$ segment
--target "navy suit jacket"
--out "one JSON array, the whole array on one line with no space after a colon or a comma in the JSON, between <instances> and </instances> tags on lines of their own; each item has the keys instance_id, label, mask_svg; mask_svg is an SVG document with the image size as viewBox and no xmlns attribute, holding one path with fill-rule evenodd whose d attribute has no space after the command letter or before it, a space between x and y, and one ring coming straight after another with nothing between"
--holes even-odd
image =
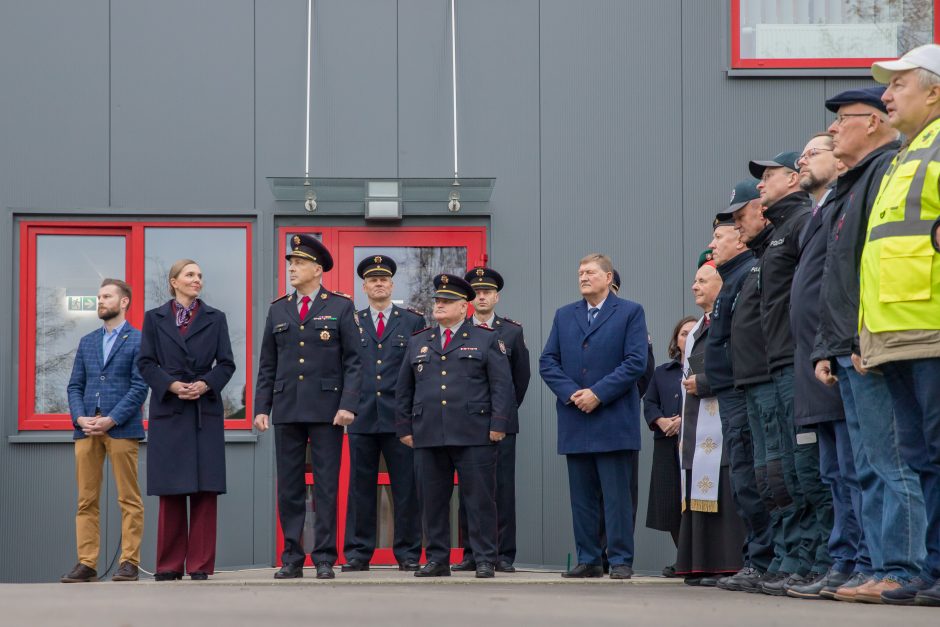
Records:
<instances>
[{"instance_id":1,"label":"navy suit jacket","mask_svg":"<svg viewBox=\"0 0 940 627\"><path fill-rule=\"evenodd\" d=\"M540 375L557 398L559 454L590 453L640 449L640 406L637 382L645 372L648 352L648 336L643 308L637 303L622 299L610 293L593 324L589 326L586 301L582 300L565 306L556 311L551 331L540 359ZM602 403L591 413L584 413L569 400L573 392L583 388L590 388Z\"/></svg>"},{"instance_id":2,"label":"navy suit jacket","mask_svg":"<svg viewBox=\"0 0 940 627\"><path fill-rule=\"evenodd\" d=\"M102 342L103 329L98 329L82 337L74 361L70 379L67 387L70 412L75 431L72 438L79 439L86 437L76 422L79 416L94 416L96 408L100 408L102 416L110 417L116 424L107 433L113 438L140 439L144 437L141 409L147 394L147 386L138 369L136 363L141 341L141 332L127 323L115 340L107 360L103 362Z\"/></svg>"}]
</instances>

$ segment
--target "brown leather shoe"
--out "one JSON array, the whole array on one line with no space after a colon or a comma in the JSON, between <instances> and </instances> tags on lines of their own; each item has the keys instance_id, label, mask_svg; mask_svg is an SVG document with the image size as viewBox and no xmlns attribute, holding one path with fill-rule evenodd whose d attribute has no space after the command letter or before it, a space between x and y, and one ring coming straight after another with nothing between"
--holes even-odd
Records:
<instances>
[{"instance_id":1,"label":"brown leather shoe","mask_svg":"<svg viewBox=\"0 0 940 627\"><path fill-rule=\"evenodd\" d=\"M79 562L70 572L62 576L60 580L63 583L81 583L98 581L97 573L95 569L89 567Z\"/></svg>"},{"instance_id":2,"label":"brown leather shoe","mask_svg":"<svg viewBox=\"0 0 940 627\"><path fill-rule=\"evenodd\" d=\"M855 601L862 603L883 604L884 602L881 596L882 592L892 591L901 587L903 585L889 577L879 581L874 581L856 590Z\"/></svg>"},{"instance_id":3,"label":"brown leather shoe","mask_svg":"<svg viewBox=\"0 0 940 627\"><path fill-rule=\"evenodd\" d=\"M119 568L112 577L112 581L118 582L125 581L138 581L139 577L139 571L138 566L128 561L123 561Z\"/></svg>"},{"instance_id":4,"label":"brown leather shoe","mask_svg":"<svg viewBox=\"0 0 940 627\"><path fill-rule=\"evenodd\" d=\"M860 573L856 573L853 577L848 580L845 584L837 588L833 596L835 600L846 602L855 602L855 597L858 591L873 582L870 576L864 575Z\"/></svg>"}]
</instances>

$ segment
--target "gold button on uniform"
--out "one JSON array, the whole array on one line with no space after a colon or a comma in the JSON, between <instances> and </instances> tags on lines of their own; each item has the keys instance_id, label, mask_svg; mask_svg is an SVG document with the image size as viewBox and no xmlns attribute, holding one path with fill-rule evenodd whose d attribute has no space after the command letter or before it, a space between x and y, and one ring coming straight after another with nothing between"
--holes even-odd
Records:
<instances>
[{"instance_id":1,"label":"gold button on uniform","mask_svg":"<svg viewBox=\"0 0 940 627\"><path fill-rule=\"evenodd\" d=\"M377 396L381 396L381 392L379 391L376 392Z\"/></svg>"},{"instance_id":2,"label":"gold button on uniform","mask_svg":"<svg viewBox=\"0 0 940 627\"><path fill-rule=\"evenodd\" d=\"M447 402L446 400L442 400L441 403L441 404L446 406Z\"/></svg>"},{"instance_id":3,"label":"gold button on uniform","mask_svg":"<svg viewBox=\"0 0 940 627\"><path fill-rule=\"evenodd\" d=\"M300 325L299 328L300 330L304 330L304 325Z\"/></svg>"},{"instance_id":4,"label":"gold button on uniform","mask_svg":"<svg viewBox=\"0 0 940 627\"><path fill-rule=\"evenodd\" d=\"M299 363L304 363L304 358L300 358L299 361Z\"/></svg>"},{"instance_id":5,"label":"gold button on uniform","mask_svg":"<svg viewBox=\"0 0 940 627\"><path fill-rule=\"evenodd\" d=\"M441 389L443 390L446 390L446 385L441 385Z\"/></svg>"},{"instance_id":6,"label":"gold button on uniform","mask_svg":"<svg viewBox=\"0 0 940 627\"><path fill-rule=\"evenodd\" d=\"M382 364L382 360L380 359L378 359L376 363L378 364Z\"/></svg>"},{"instance_id":7,"label":"gold button on uniform","mask_svg":"<svg viewBox=\"0 0 940 627\"><path fill-rule=\"evenodd\" d=\"M298 379L303 381L304 377L303 375L299 375Z\"/></svg>"},{"instance_id":8,"label":"gold button on uniform","mask_svg":"<svg viewBox=\"0 0 940 627\"><path fill-rule=\"evenodd\" d=\"M442 376L446 376L447 372L446 371L442 371L441 374Z\"/></svg>"},{"instance_id":9,"label":"gold button on uniform","mask_svg":"<svg viewBox=\"0 0 940 627\"><path fill-rule=\"evenodd\" d=\"M446 361L447 357L443 355L442 354L441 359L442 361Z\"/></svg>"},{"instance_id":10,"label":"gold button on uniform","mask_svg":"<svg viewBox=\"0 0 940 627\"><path fill-rule=\"evenodd\" d=\"M300 342L299 343L300 346L304 346L306 344L302 341Z\"/></svg>"},{"instance_id":11,"label":"gold button on uniform","mask_svg":"<svg viewBox=\"0 0 940 627\"><path fill-rule=\"evenodd\" d=\"M377 348L381 349L383 344L379 343L377 344Z\"/></svg>"},{"instance_id":12,"label":"gold button on uniform","mask_svg":"<svg viewBox=\"0 0 940 627\"><path fill-rule=\"evenodd\" d=\"M377 375L376 378L377 380L381 380L382 376L381 378L381 375Z\"/></svg>"}]
</instances>

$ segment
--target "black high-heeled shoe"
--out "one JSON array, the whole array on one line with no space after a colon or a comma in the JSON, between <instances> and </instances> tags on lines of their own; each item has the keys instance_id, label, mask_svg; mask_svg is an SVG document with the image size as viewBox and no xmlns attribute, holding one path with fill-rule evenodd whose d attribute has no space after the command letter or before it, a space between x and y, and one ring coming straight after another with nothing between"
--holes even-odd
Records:
<instances>
[{"instance_id":1,"label":"black high-heeled shoe","mask_svg":"<svg viewBox=\"0 0 940 627\"><path fill-rule=\"evenodd\" d=\"M155 573L154 578L155 581L163 581L182 580L183 573L176 571L164 571Z\"/></svg>"}]
</instances>

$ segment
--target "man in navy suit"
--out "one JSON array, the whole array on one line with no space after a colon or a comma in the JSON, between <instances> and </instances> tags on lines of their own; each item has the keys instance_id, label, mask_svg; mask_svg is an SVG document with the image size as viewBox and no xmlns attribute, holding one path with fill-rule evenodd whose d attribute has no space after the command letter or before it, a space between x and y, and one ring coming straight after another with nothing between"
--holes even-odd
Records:
<instances>
[{"instance_id":1,"label":"man in navy suit","mask_svg":"<svg viewBox=\"0 0 940 627\"><path fill-rule=\"evenodd\" d=\"M619 298L610 291L614 268L608 256L594 253L581 259L578 275L582 300L557 309L549 337L540 359L540 375L557 398L558 428L558 452L567 458L571 504L578 563L564 577L599 577L603 576L600 530L602 515L605 524L611 579L631 578L634 552L633 531L633 507L630 489L633 461L640 447L640 409L637 382L647 369L648 337L644 312L639 304ZM600 506L603 497L603 513Z\"/></svg>"},{"instance_id":2,"label":"man in navy suit","mask_svg":"<svg viewBox=\"0 0 940 627\"><path fill-rule=\"evenodd\" d=\"M424 328L424 317L414 311L394 305L392 301L393 277L397 269L396 261L386 255L375 255L364 258L356 268L370 305L357 313L361 334L359 346L363 372L360 406L356 419L347 429L350 459L350 476L344 552L347 562L342 568L343 572L368 570L376 546L377 518L377 479L380 455L385 458L394 506L394 529L393 552L401 571L414 571L418 569L421 552L421 526L415 479L413 450L400 442L396 435L395 418L395 387L408 342L413 334Z\"/></svg>"},{"instance_id":3,"label":"man in navy suit","mask_svg":"<svg viewBox=\"0 0 940 627\"><path fill-rule=\"evenodd\" d=\"M104 279L98 293L97 315L104 323L103 327L84 336L80 341L68 386L69 406L74 429L78 507L76 517L76 532L79 563L60 579L63 583L96 582L99 553L99 505L104 459L109 457L114 474L122 517L120 566L112 579L116 581L137 581L144 522L144 512L138 479L138 443L144 436L141 407L149 390L135 365L142 334L126 321L126 313L131 301L131 288L119 279Z\"/></svg>"}]
</instances>

